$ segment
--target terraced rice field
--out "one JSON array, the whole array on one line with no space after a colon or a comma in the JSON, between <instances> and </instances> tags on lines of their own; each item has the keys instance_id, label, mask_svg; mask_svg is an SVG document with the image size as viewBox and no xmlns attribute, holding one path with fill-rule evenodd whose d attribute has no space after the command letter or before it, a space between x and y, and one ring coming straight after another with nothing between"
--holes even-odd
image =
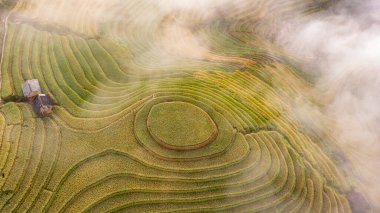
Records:
<instances>
[{"instance_id":1,"label":"terraced rice field","mask_svg":"<svg viewBox=\"0 0 380 213\"><path fill-rule=\"evenodd\" d=\"M273 45L269 38L273 30L265 28L266 23L281 24L270 11L288 15L300 8L308 15L320 9L314 1L243 1L236 12L213 18L196 10L180 8L162 8L156 0L100 1L29 0L17 2L9 17L4 43L1 71L2 84L1 97L4 102L0 115L0 212L191 212L195 211L212 212L351 212L352 207L345 195L351 189L332 157L324 148L325 144L305 131L292 115L292 102L297 97L309 98L310 83L289 57ZM32 110L30 104L14 101L22 95L22 81L37 77L43 91L51 96L55 104L53 115L41 119Z\"/></svg>"}]
</instances>

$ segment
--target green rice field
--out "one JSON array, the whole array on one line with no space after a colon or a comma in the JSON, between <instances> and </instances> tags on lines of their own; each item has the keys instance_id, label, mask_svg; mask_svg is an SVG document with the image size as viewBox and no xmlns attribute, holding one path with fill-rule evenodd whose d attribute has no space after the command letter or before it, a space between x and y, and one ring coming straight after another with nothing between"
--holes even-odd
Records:
<instances>
[{"instance_id":1,"label":"green rice field","mask_svg":"<svg viewBox=\"0 0 380 213\"><path fill-rule=\"evenodd\" d=\"M3 39L1 68L0 151L0 212L269 212L352 212L353 205L346 196L352 188L337 164L339 150L326 147L326 143L334 143L335 138L326 135L323 140L314 133L319 132L301 125L293 115L293 103L298 96L315 102L311 93L312 77L305 74L297 64L295 57L286 54L270 40L275 28L265 26L281 26L282 22L274 14L289 18L293 12L302 10L306 17L325 9L328 1L283 0L279 1L241 1L240 8L210 19L207 12L179 7L162 8L155 0L64 0L20 0L13 2L3 17L1 28ZM23 95L21 85L26 79L38 79L43 92L50 95L54 103L53 113L46 117L39 117L28 103L20 100Z\"/></svg>"}]
</instances>

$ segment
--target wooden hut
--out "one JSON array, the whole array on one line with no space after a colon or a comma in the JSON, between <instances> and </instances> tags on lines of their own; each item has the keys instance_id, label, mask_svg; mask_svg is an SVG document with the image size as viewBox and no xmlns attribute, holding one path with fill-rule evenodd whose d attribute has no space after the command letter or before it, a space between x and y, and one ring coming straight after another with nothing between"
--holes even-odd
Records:
<instances>
[{"instance_id":1,"label":"wooden hut","mask_svg":"<svg viewBox=\"0 0 380 213\"><path fill-rule=\"evenodd\" d=\"M39 83L40 82L36 79L33 79L25 81L23 85L22 86L24 97L29 98L27 99L32 100L39 94L41 94L41 89Z\"/></svg>"},{"instance_id":2,"label":"wooden hut","mask_svg":"<svg viewBox=\"0 0 380 213\"><path fill-rule=\"evenodd\" d=\"M32 104L33 108L36 113L41 116L45 116L51 114L52 112L53 106L52 101L49 96L50 95L44 94L39 94L33 99Z\"/></svg>"}]
</instances>

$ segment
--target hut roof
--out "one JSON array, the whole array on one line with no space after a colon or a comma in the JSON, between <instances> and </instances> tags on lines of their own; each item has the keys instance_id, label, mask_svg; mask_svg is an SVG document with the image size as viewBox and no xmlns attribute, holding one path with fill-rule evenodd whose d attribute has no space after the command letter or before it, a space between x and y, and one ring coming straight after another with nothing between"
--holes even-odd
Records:
<instances>
[{"instance_id":1,"label":"hut roof","mask_svg":"<svg viewBox=\"0 0 380 213\"><path fill-rule=\"evenodd\" d=\"M49 95L45 94L38 94L34 100L33 100L32 104L33 108L37 114L44 115L49 114L53 108L51 99L50 99Z\"/></svg>"},{"instance_id":2,"label":"hut roof","mask_svg":"<svg viewBox=\"0 0 380 213\"><path fill-rule=\"evenodd\" d=\"M35 96L36 95L42 92L41 91L41 90L38 79L32 79L24 82L23 87L23 93L25 97Z\"/></svg>"}]
</instances>

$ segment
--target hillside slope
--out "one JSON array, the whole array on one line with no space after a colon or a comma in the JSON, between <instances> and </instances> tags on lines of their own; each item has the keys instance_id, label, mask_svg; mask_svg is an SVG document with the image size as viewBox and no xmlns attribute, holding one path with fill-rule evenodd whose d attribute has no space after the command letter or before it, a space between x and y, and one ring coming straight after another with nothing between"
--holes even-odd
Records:
<instances>
[{"instance_id":1,"label":"hillside slope","mask_svg":"<svg viewBox=\"0 0 380 213\"><path fill-rule=\"evenodd\" d=\"M352 206L346 196L352 189L332 156L341 155L338 150L325 148L326 144L335 141L327 135L322 139L312 134L314 130L307 130L293 116L293 101L299 97L312 100L309 77L299 70L294 59L272 44L272 37L282 22L277 17L286 17L295 12L314 13L327 5L326 1L319 4L314 1L254 1L231 5L236 13L226 14L222 3L214 5L210 13L174 4L165 7L153 0L109 1L85 1L32 0L19 1L8 22L8 30L3 51L1 98L5 101L0 114L1 133L0 154L0 212L112 212L117 211L136 212L247 211L284 212L351 212ZM42 118L36 116L28 104L14 101L22 95L22 81L37 77L43 91L51 96L55 103L53 116ZM184 116L180 122L172 113L174 109ZM200 132L198 124L202 125L204 132ZM172 122L183 125L177 128Z\"/></svg>"}]
</instances>

